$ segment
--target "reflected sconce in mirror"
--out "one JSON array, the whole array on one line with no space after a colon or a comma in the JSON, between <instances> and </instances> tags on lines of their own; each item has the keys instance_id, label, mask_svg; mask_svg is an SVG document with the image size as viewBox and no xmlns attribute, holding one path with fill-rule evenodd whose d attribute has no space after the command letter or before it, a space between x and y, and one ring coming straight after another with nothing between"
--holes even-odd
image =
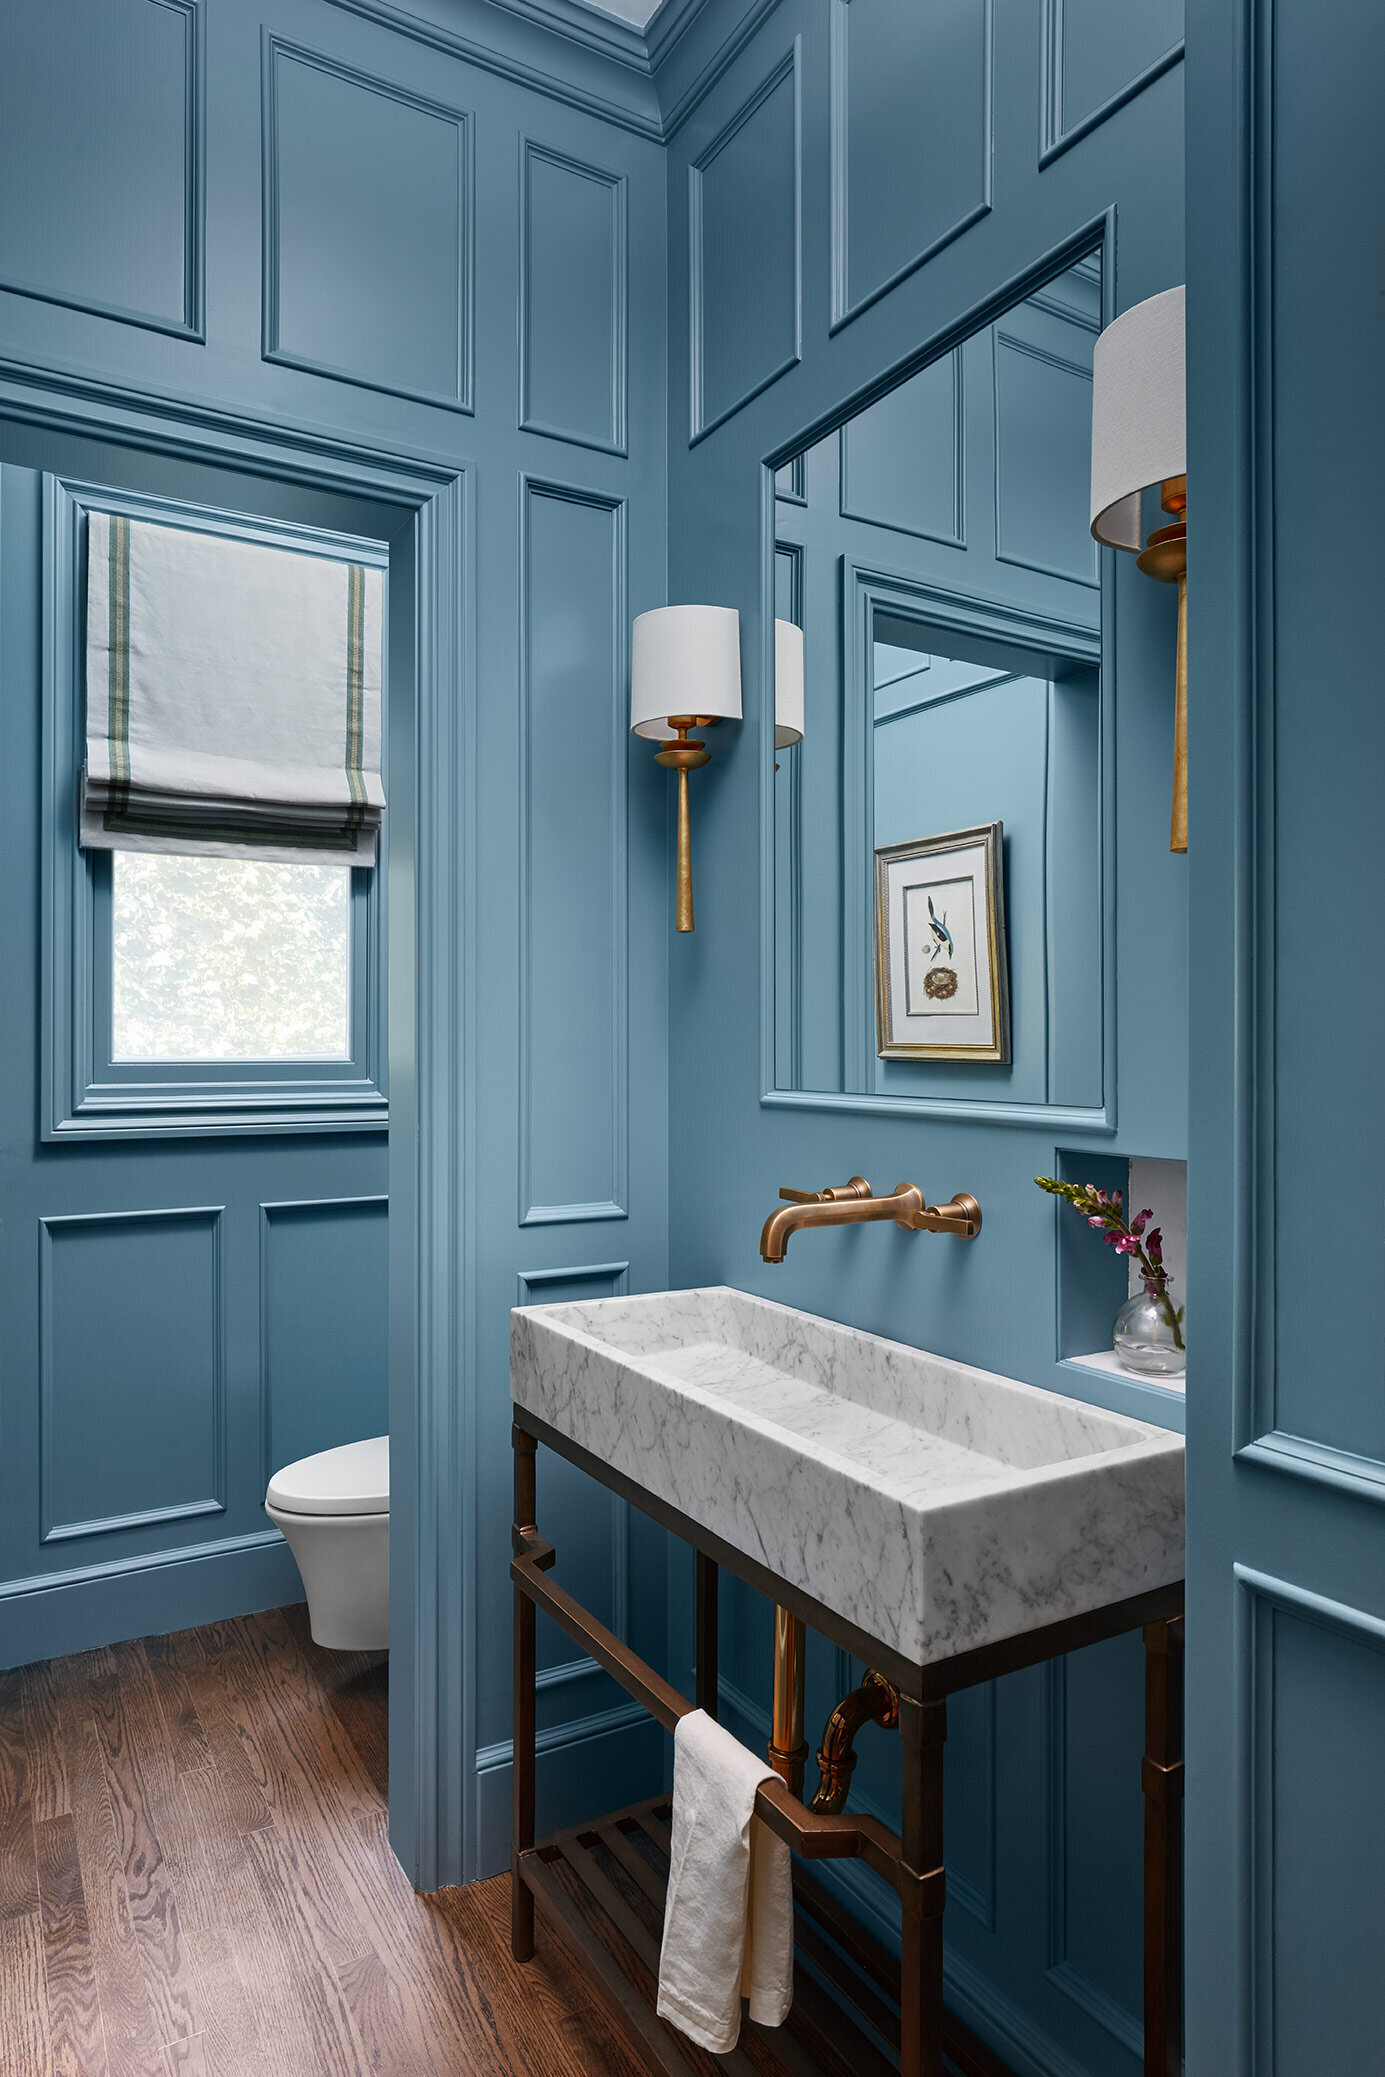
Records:
<instances>
[{"instance_id":1,"label":"reflected sconce in mirror","mask_svg":"<svg viewBox=\"0 0 1385 2077\"><path fill-rule=\"evenodd\" d=\"M678 829L676 927L680 933L694 930L687 774L710 761L703 742L689 739L690 730L741 717L739 614L734 608L697 605L659 607L638 616L632 626L631 730L635 734L662 744L655 761L678 774Z\"/></svg>"},{"instance_id":2,"label":"reflected sconce in mirror","mask_svg":"<svg viewBox=\"0 0 1385 2077\"><path fill-rule=\"evenodd\" d=\"M792 622L777 618L774 623L775 647L775 725L774 746L776 751L791 747L803 740L805 695L804 639L803 630Z\"/></svg>"},{"instance_id":3,"label":"reflected sconce in mirror","mask_svg":"<svg viewBox=\"0 0 1385 2077\"><path fill-rule=\"evenodd\" d=\"M1100 543L1137 553L1138 567L1160 581L1178 584L1174 789L1170 849L1187 852L1185 292L1180 285L1133 306L1102 332L1094 348L1091 531ZM1141 546L1141 492L1157 483L1172 523L1154 530Z\"/></svg>"}]
</instances>

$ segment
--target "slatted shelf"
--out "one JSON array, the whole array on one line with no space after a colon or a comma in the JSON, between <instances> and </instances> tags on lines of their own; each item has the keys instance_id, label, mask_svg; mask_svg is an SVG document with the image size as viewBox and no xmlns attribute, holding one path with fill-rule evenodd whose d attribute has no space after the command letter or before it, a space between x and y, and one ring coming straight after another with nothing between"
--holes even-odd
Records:
<instances>
[{"instance_id":1,"label":"slatted shelf","mask_svg":"<svg viewBox=\"0 0 1385 2077\"><path fill-rule=\"evenodd\" d=\"M519 1855L518 1873L533 1895L543 1919L599 1983L618 2022L651 2071L668 2077L821 2077L895 2077L899 2037L899 1963L806 1871L794 1868L797 1959L794 2006L784 2027L771 2030L746 2019L738 2046L725 2056L711 2056L657 2018L654 2007L668 1867L670 1806L658 1798L554 1836ZM956 2077L1013 2077L1007 2067L949 2012L943 2026L947 2064Z\"/></svg>"}]
</instances>

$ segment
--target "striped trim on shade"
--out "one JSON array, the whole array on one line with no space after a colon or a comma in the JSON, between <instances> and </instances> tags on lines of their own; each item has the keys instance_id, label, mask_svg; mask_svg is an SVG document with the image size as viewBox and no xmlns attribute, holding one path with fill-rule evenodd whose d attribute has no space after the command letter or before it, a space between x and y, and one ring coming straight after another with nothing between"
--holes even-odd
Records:
<instances>
[{"instance_id":1,"label":"striped trim on shade","mask_svg":"<svg viewBox=\"0 0 1385 2077\"><path fill-rule=\"evenodd\" d=\"M79 814L83 846L374 864L385 800L381 775L383 574L371 565L98 511L88 518L86 757Z\"/></svg>"}]
</instances>

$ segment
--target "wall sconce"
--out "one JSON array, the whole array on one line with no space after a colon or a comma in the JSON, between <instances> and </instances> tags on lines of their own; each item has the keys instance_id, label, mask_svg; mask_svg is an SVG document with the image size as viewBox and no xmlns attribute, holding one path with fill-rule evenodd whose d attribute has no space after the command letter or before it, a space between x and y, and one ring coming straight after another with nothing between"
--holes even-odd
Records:
<instances>
[{"instance_id":1,"label":"wall sconce","mask_svg":"<svg viewBox=\"0 0 1385 2077\"><path fill-rule=\"evenodd\" d=\"M1175 853L1187 851L1185 288L1178 286L1131 307L1100 334L1094 350L1091 530L1098 542L1137 553L1138 567L1159 581L1178 583L1178 600L1174 782L1170 847ZM1158 482L1164 511L1173 515L1173 524L1154 530L1141 549L1141 491Z\"/></svg>"},{"instance_id":2,"label":"wall sconce","mask_svg":"<svg viewBox=\"0 0 1385 2077\"><path fill-rule=\"evenodd\" d=\"M680 933L694 930L687 774L710 761L703 742L689 739L688 730L712 725L719 719L741 719L739 616L734 608L687 605L658 608L639 615L632 625L631 729L636 735L662 743L655 760L678 774L678 834L676 927Z\"/></svg>"},{"instance_id":3,"label":"wall sconce","mask_svg":"<svg viewBox=\"0 0 1385 2077\"><path fill-rule=\"evenodd\" d=\"M794 623L778 618L774 623L775 647L775 720L774 745L776 751L795 745L802 740L804 731L805 692L804 631Z\"/></svg>"}]
</instances>

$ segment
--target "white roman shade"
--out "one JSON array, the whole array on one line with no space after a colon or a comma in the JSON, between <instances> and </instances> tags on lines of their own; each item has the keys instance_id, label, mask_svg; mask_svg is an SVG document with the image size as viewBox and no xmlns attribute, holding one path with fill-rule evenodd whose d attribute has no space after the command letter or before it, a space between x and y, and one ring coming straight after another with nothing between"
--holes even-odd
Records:
<instances>
[{"instance_id":1,"label":"white roman shade","mask_svg":"<svg viewBox=\"0 0 1385 2077\"><path fill-rule=\"evenodd\" d=\"M88 524L85 763L80 808L80 842L90 848L220 855L366 866L374 864L385 799L381 777L382 572L373 566L108 514L91 513Z\"/></svg>"}]
</instances>

